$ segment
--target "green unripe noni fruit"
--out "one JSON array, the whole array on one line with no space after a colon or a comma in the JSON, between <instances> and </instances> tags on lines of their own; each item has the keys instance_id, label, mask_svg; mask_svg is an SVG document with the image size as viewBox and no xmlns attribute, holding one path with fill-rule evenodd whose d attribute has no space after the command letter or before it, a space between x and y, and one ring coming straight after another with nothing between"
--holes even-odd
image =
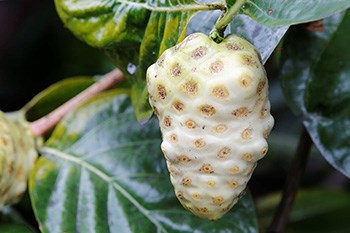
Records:
<instances>
[{"instance_id":1,"label":"green unripe noni fruit","mask_svg":"<svg viewBox=\"0 0 350 233\"><path fill-rule=\"evenodd\" d=\"M175 192L182 205L196 215L213 220L217 219L230 210L239 199L247 184L256 166L258 160L266 155L268 148L266 140L274 124L274 120L270 113L270 105L268 97L268 80L258 51L253 45L238 36L230 35L218 44L202 33L196 33L190 35L179 44L165 51L154 65L149 67L147 74L147 79L150 103L159 119L163 140L161 147L167 162Z\"/></svg>"},{"instance_id":2,"label":"green unripe noni fruit","mask_svg":"<svg viewBox=\"0 0 350 233\"><path fill-rule=\"evenodd\" d=\"M4 113L0 111L0 212L5 205L14 204L20 200L27 187L27 182L29 174L37 157L37 153L35 149L35 144L33 136L31 134L29 129L25 123L20 123L7 117Z\"/></svg>"}]
</instances>

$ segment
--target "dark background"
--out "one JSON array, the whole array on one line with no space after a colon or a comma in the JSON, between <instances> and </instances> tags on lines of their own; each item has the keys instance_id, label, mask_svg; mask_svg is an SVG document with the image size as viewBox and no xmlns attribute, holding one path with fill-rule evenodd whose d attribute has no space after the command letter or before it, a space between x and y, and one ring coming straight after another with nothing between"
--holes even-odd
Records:
<instances>
[{"instance_id":1,"label":"dark background","mask_svg":"<svg viewBox=\"0 0 350 233\"><path fill-rule=\"evenodd\" d=\"M53 0L0 0L0 109L3 111L11 111L18 110L36 94L52 83L64 78L79 75L91 75L102 74L114 68L103 52L92 48L77 39L64 27L57 14L55 9Z\"/></svg>"}]
</instances>

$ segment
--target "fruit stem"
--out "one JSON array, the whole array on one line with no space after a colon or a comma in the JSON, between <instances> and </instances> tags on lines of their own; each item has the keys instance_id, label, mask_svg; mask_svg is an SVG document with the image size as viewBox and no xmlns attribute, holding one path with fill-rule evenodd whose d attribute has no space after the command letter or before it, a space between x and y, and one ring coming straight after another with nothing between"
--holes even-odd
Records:
<instances>
[{"instance_id":1,"label":"fruit stem","mask_svg":"<svg viewBox=\"0 0 350 233\"><path fill-rule=\"evenodd\" d=\"M219 18L211 32L210 31L209 37L216 42L219 43L223 40L224 32L227 26L239 12L239 11L244 4L245 4L247 0L236 0L232 7L230 7L227 11L227 7L224 9L222 14Z\"/></svg>"},{"instance_id":2,"label":"fruit stem","mask_svg":"<svg viewBox=\"0 0 350 233\"><path fill-rule=\"evenodd\" d=\"M101 79L97 82L86 89L71 99L47 115L35 121L30 123L30 127L32 132L35 136L44 136L48 133L52 131L54 128L67 113L73 110L79 106L86 101L90 99L100 93L113 87L124 80L124 76L122 72L118 69L114 69L114 70L107 74Z\"/></svg>"},{"instance_id":3,"label":"fruit stem","mask_svg":"<svg viewBox=\"0 0 350 233\"><path fill-rule=\"evenodd\" d=\"M296 197L300 180L303 174L306 169L307 161L308 160L312 144L312 141L305 127L303 127L299 140L298 146L293 161L287 176L286 183L285 187L283 192L281 201L275 213L274 218L270 226L267 231L267 233L281 233L285 232L285 229L288 222L291 211L293 207L294 201Z\"/></svg>"}]
</instances>

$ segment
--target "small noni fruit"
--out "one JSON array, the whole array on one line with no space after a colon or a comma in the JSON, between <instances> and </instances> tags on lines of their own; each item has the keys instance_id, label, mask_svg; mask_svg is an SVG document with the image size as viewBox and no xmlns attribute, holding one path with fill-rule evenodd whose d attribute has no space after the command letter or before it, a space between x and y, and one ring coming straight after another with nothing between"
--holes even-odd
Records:
<instances>
[{"instance_id":1,"label":"small noni fruit","mask_svg":"<svg viewBox=\"0 0 350 233\"><path fill-rule=\"evenodd\" d=\"M16 203L20 200L27 187L27 182L29 174L37 157L37 152L35 148L35 142L28 127L8 117L2 112L0 110L0 212L4 206Z\"/></svg>"},{"instance_id":2,"label":"small noni fruit","mask_svg":"<svg viewBox=\"0 0 350 233\"><path fill-rule=\"evenodd\" d=\"M253 45L238 36L230 35L218 44L202 33L196 33L190 35L177 45L165 51L156 62L147 69L147 81L150 103L159 120L163 140L161 147L165 157L173 186L177 197L183 206L198 216L212 220L222 217L239 199L246 186L259 159L266 155L268 148L266 140L274 124L274 120L270 113L270 105L268 97L268 86L266 74L258 51Z\"/></svg>"}]
</instances>

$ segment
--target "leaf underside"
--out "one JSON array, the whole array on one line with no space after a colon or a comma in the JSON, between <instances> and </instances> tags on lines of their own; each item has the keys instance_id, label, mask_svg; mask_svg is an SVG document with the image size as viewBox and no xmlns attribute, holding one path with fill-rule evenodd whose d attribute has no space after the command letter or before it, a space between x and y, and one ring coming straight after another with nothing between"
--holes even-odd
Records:
<instances>
[{"instance_id":1,"label":"leaf underside","mask_svg":"<svg viewBox=\"0 0 350 233\"><path fill-rule=\"evenodd\" d=\"M43 155L39 160L30 177L30 193L35 213L43 231L52 233L71 232L166 232L223 232L254 233L258 232L254 209L251 198L247 193L241 200L225 217L215 222L201 219L182 208L175 196L167 171L165 161L160 149L160 137L157 119L153 119L145 125L140 125L135 118L130 99L127 95L113 91L103 95L82 107L64 119L41 150Z\"/></svg>"}]
</instances>

